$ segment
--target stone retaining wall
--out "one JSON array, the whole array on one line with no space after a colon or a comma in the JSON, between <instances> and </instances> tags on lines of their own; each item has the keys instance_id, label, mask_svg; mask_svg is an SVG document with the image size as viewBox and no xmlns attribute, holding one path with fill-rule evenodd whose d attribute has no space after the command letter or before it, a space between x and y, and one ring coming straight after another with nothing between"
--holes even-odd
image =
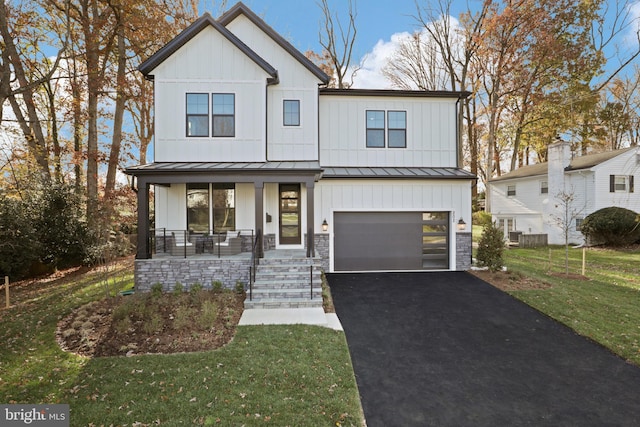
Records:
<instances>
[{"instance_id":1,"label":"stone retaining wall","mask_svg":"<svg viewBox=\"0 0 640 427\"><path fill-rule=\"evenodd\" d=\"M186 289L197 283L207 288L211 287L213 281L221 281L224 287L231 289L235 288L237 280L247 285L249 278L249 268L251 264L250 259L193 259L175 258L157 259L135 260L135 289L140 292L149 291L154 284L161 283L165 291L171 291L177 282L181 283Z\"/></svg>"}]
</instances>

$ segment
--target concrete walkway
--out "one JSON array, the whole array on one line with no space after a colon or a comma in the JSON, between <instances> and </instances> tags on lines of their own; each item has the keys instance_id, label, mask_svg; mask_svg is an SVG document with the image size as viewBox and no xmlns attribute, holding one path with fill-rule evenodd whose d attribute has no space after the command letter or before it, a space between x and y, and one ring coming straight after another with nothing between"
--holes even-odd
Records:
<instances>
[{"instance_id":1,"label":"concrete walkway","mask_svg":"<svg viewBox=\"0 0 640 427\"><path fill-rule=\"evenodd\" d=\"M335 313L327 313L321 308L294 308L272 309L248 309L244 311L238 325L283 325L298 324L315 325L329 328L340 331L344 329Z\"/></svg>"}]
</instances>

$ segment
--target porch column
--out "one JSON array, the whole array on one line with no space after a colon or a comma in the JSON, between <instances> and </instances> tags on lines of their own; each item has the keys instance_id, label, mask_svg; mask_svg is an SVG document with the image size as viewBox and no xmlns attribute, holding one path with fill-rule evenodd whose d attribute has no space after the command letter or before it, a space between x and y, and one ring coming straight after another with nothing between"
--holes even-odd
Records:
<instances>
[{"instance_id":1,"label":"porch column","mask_svg":"<svg viewBox=\"0 0 640 427\"><path fill-rule=\"evenodd\" d=\"M137 201L138 205L137 222L138 226L136 259L151 259L151 251L149 245L149 195L150 185L146 179L137 177L138 182Z\"/></svg>"},{"instance_id":2,"label":"porch column","mask_svg":"<svg viewBox=\"0 0 640 427\"><path fill-rule=\"evenodd\" d=\"M315 230L314 213L314 181L306 181L307 199L307 257L311 257L315 255L314 244L315 239L315 235L314 228Z\"/></svg>"},{"instance_id":3,"label":"porch column","mask_svg":"<svg viewBox=\"0 0 640 427\"><path fill-rule=\"evenodd\" d=\"M256 246L256 255L259 259L264 257L264 231L262 225L263 225L264 205L264 197L263 193L264 189L264 181L254 181L255 191L255 219L256 237L260 240Z\"/></svg>"}]
</instances>

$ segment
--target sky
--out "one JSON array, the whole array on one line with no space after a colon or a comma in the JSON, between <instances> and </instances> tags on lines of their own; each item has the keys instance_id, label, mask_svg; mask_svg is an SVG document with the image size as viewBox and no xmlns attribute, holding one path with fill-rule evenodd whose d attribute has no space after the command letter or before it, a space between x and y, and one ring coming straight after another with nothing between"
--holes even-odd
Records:
<instances>
[{"instance_id":1,"label":"sky","mask_svg":"<svg viewBox=\"0 0 640 427\"><path fill-rule=\"evenodd\" d=\"M424 8L430 3L437 4L437 1L417 0L353 0L357 14L356 18L357 34L352 62L356 64L361 63L362 68L355 77L352 87L361 88L391 88L389 83L381 74L382 67L390 60L390 56L400 39L419 29L420 25L416 17L418 13L416 3ZM250 8L301 52L312 50L319 53L323 50L319 42L322 14L317 0L242 0ZM468 7L472 10L479 9L483 0L452 0L451 13L455 19ZM327 0L333 12L345 17L348 12L348 0ZM207 10L214 16L218 15L215 5L220 4L220 0L200 0L201 13ZM632 0L631 14L640 17L640 0ZM237 0L227 0L227 9L235 4ZM609 0L609 5L623 4L615 0ZM634 36L629 42L637 43ZM611 67L616 65L611 61Z\"/></svg>"},{"instance_id":2,"label":"sky","mask_svg":"<svg viewBox=\"0 0 640 427\"><path fill-rule=\"evenodd\" d=\"M418 29L417 12L415 0L353 0L357 14L356 19L357 33L352 62L358 64L366 54L369 60L356 76L353 87L382 88L389 88L389 83L380 75L379 70L387 59L393 45L392 38L396 41L399 33L411 33ZM284 37L295 47L302 52L310 50L320 53L322 49L319 42L319 35L322 22L322 14L316 0L242 0L250 8L275 30ZM348 16L348 0L329 0L330 9L342 17ZM460 7L466 6L466 1L457 1ZM228 6L235 4L235 0L228 0ZM469 0L471 5L481 0ZM205 1L205 7L212 4Z\"/></svg>"}]
</instances>

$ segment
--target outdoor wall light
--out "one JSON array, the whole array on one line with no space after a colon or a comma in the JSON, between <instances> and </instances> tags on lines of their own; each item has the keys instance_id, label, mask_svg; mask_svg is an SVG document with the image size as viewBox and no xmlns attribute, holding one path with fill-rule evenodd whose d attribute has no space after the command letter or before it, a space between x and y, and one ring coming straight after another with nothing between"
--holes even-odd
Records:
<instances>
[{"instance_id":1,"label":"outdoor wall light","mask_svg":"<svg viewBox=\"0 0 640 427\"><path fill-rule=\"evenodd\" d=\"M458 231L462 231L466 230L466 224L463 219L462 217L458 220L457 227Z\"/></svg>"},{"instance_id":2,"label":"outdoor wall light","mask_svg":"<svg viewBox=\"0 0 640 427\"><path fill-rule=\"evenodd\" d=\"M328 227L329 227L326 219L324 219L322 223L322 230L323 232L327 232L328 231Z\"/></svg>"}]
</instances>

